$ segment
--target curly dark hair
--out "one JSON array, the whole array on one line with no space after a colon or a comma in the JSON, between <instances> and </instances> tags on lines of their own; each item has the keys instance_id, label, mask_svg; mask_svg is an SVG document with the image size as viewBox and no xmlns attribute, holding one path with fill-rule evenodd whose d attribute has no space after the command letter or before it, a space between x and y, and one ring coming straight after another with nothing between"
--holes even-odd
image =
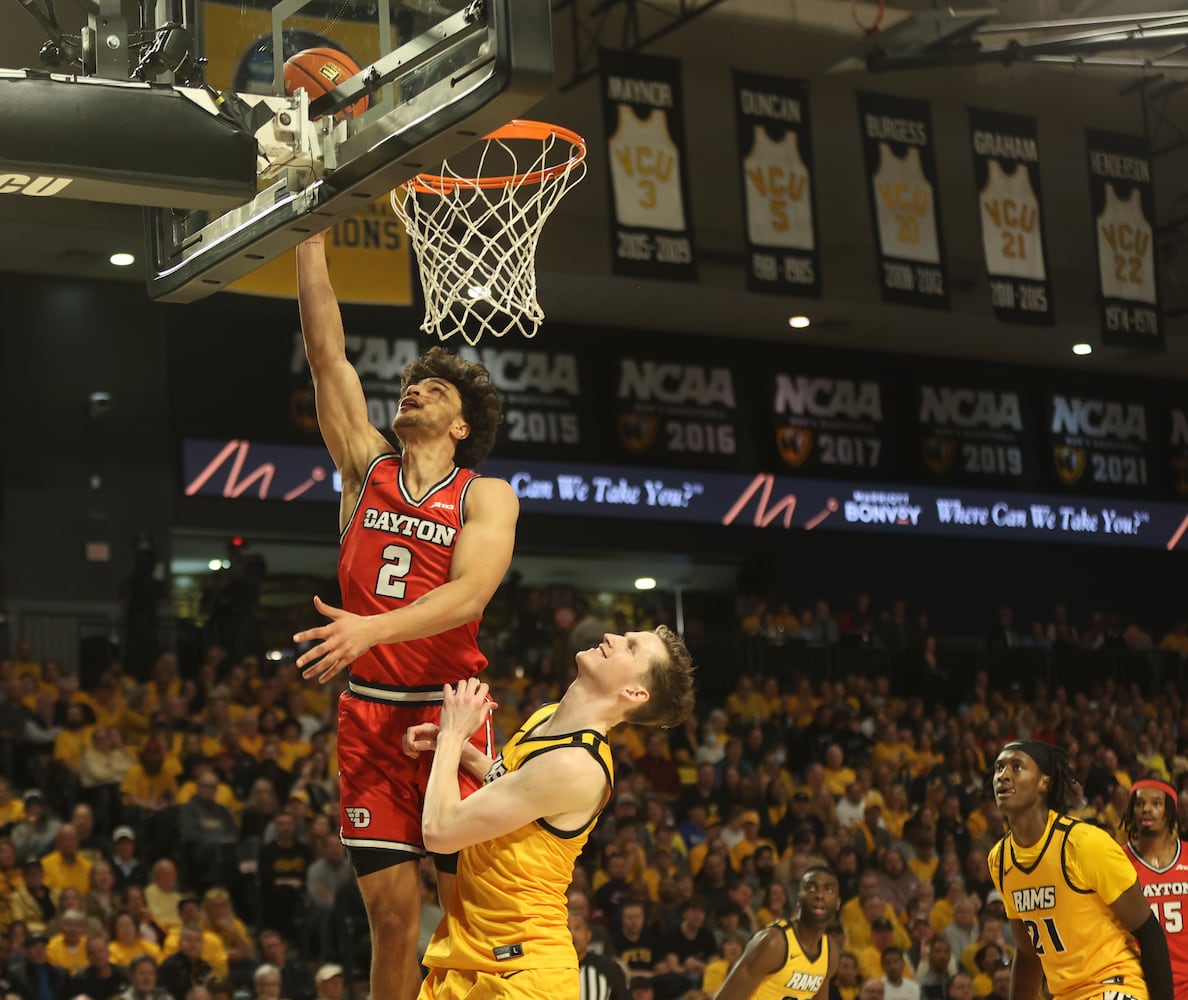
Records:
<instances>
[{"instance_id":1,"label":"curly dark hair","mask_svg":"<svg viewBox=\"0 0 1188 1000\"><path fill-rule=\"evenodd\" d=\"M405 365L401 374L401 396L413 384L429 378L440 378L453 384L461 397L463 418L470 427L470 435L456 444L454 464L466 468L475 468L488 457L494 444L497 429L503 418L502 406L497 389L491 382L488 369L480 363L468 361L440 346L435 346L415 360Z\"/></svg>"},{"instance_id":2,"label":"curly dark hair","mask_svg":"<svg viewBox=\"0 0 1188 1000\"><path fill-rule=\"evenodd\" d=\"M652 660L641 683L649 691L649 699L623 720L629 723L669 728L682 724L693 710L695 695L692 658L682 638L665 626L661 625L652 630L665 644L667 656Z\"/></svg>"},{"instance_id":3,"label":"curly dark hair","mask_svg":"<svg viewBox=\"0 0 1188 1000\"><path fill-rule=\"evenodd\" d=\"M1126 809L1121 819L1120 826L1125 832L1129 841L1133 841L1137 838L1139 831L1139 826L1136 814L1136 808L1138 797L1136 788L1129 796ZM1180 839L1179 828L1178 804L1174 797L1162 791L1162 796L1164 800L1165 818L1168 825L1168 832L1173 839Z\"/></svg>"}]
</instances>

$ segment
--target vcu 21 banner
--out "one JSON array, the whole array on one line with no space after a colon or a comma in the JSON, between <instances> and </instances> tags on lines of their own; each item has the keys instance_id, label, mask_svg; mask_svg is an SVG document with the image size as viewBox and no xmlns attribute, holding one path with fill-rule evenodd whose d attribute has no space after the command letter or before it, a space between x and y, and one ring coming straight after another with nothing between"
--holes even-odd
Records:
<instances>
[{"instance_id":1,"label":"vcu 21 banner","mask_svg":"<svg viewBox=\"0 0 1188 1000\"><path fill-rule=\"evenodd\" d=\"M971 108L969 112L985 263L989 279L992 305L997 319L1013 322L1048 325L1054 324L1053 297L1046 256L1039 168L1037 124L1035 118Z\"/></svg>"},{"instance_id":2,"label":"vcu 21 banner","mask_svg":"<svg viewBox=\"0 0 1188 1000\"><path fill-rule=\"evenodd\" d=\"M821 272L815 213L808 84L800 81L735 71L734 76L736 123L745 216L748 288L754 291L821 297Z\"/></svg>"},{"instance_id":3,"label":"vcu 21 banner","mask_svg":"<svg viewBox=\"0 0 1188 1000\"><path fill-rule=\"evenodd\" d=\"M929 104L923 101L866 92L858 92L860 123L871 208L879 249L882 298L887 302L947 309L949 303L934 148Z\"/></svg>"},{"instance_id":4,"label":"vcu 21 banner","mask_svg":"<svg viewBox=\"0 0 1188 1000\"><path fill-rule=\"evenodd\" d=\"M1165 341L1160 311L1154 228L1154 196L1149 144L1143 138L1086 129L1090 181L1090 190L1097 253L1103 341L1109 345L1165 350Z\"/></svg>"},{"instance_id":5,"label":"vcu 21 banner","mask_svg":"<svg viewBox=\"0 0 1188 1000\"><path fill-rule=\"evenodd\" d=\"M689 205L679 60L604 51L601 55L604 122L614 214L612 224L612 273L625 276L695 281L697 277Z\"/></svg>"}]
</instances>

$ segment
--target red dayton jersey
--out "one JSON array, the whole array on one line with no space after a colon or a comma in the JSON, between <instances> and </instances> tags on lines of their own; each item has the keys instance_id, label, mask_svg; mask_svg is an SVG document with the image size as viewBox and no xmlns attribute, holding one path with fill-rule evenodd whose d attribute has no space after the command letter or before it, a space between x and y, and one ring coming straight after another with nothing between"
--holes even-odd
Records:
<instances>
[{"instance_id":1,"label":"red dayton jersey","mask_svg":"<svg viewBox=\"0 0 1188 1000\"><path fill-rule=\"evenodd\" d=\"M371 615L406 606L449 580L455 542L464 522L463 512L467 489L478 473L456 468L417 501L404 487L400 457L390 453L374 460L368 470L358 502L342 535L338 571L344 609L357 614ZM477 675L488 663L476 645L479 619L436 635L403 642L375 645L352 663L351 674L353 680L405 688L438 686Z\"/></svg>"},{"instance_id":2,"label":"red dayton jersey","mask_svg":"<svg viewBox=\"0 0 1188 1000\"><path fill-rule=\"evenodd\" d=\"M1183 842L1178 840L1175 856L1169 865L1162 870L1154 868L1137 853L1129 843L1123 847L1136 870L1144 897L1165 931L1170 956L1176 1000L1188 1000L1188 876L1188 860L1183 849Z\"/></svg>"}]
</instances>

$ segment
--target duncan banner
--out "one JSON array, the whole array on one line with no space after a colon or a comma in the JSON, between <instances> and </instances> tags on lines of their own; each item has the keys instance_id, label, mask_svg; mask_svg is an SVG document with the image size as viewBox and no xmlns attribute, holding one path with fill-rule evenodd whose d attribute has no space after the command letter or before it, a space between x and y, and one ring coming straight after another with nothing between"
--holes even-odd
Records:
<instances>
[{"instance_id":1,"label":"duncan banner","mask_svg":"<svg viewBox=\"0 0 1188 1000\"><path fill-rule=\"evenodd\" d=\"M973 108L969 111L975 175L985 261L994 313L1001 320L1018 323L1052 325L1055 321L1043 226L1037 123L1035 118Z\"/></svg>"},{"instance_id":2,"label":"duncan banner","mask_svg":"<svg viewBox=\"0 0 1188 1000\"><path fill-rule=\"evenodd\" d=\"M885 302L948 309L949 303L938 187L929 104L923 101L866 92L858 92L859 116L871 209L879 252L882 298Z\"/></svg>"},{"instance_id":3,"label":"duncan banner","mask_svg":"<svg viewBox=\"0 0 1188 1000\"><path fill-rule=\"evenodd\" d=\"M821 266L816 224L808 84L797 80L734 72L735 108L747 247L748 290L814 297L821 296Z\"/></svg>"},{"instance_id":4,"label":"duncan banner","mask_svg":"<svg viewBox=\"0 0 1188 1000\"><path fill-rule=\"evenodd\" d=\"M678 60L606 51L601 52L603 107L611 196L614 209L611 236L613 273L624 276L695 281L697 276L688 193L680 67Z\"/></svg>"},{"instance_id":5,"label":"duncan banner","mask_svg":"<svg viewBox=\"0 0 1188 1000\"><path fill-rule=\"evenodd\" d=\"M1090 130L1086 130L1094 234L1097 250L1102 336L1107 345L1156 350L1165 350L1156 261L1154 195L1149 144L1144 138Z\"/></svg>"}]
</instances>

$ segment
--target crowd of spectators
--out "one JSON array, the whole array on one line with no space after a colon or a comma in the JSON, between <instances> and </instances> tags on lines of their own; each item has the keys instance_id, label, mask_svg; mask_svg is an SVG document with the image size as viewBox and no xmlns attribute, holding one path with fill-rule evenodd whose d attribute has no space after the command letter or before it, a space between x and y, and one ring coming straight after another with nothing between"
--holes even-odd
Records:
<instances>
[{"instance_id":1,"label":"crowd of spectators","mask_svg":"<svg viewBox=\"0 0 1188 1000\"><path fill-rule=\"evenodd\" d=\"M578 954L624 984L633 1000L711 996L757 929L794 911L800 874L819 861L838 872L844 905L831 937L843 956L833 991L840 1000L998 1000L1014 946L984 862L1003 825L986 783L988 765L1003 742L1022 736L1067 745L1081 782L1077 815L1117 833L1129 784L1147 773L1179 784L1188 772L1188 718L1175 681L1153 672L1146 687L1105 673L1068 685L1044 674L1002 683L992 659L973 671L952 671L927 619L894 602L877 614L862 596L835 620L823 601L808 613L774 601L745 600L730 642L718 642L695 617L683 623L701 670L704 698L686 725L670 732L623 727L615 732L616 790L576 870L568 896ZM157 656L148 677L129 677L116 660L84 691L75 677L21 642L0 671L0 993L26 999L208 1000L206 996L336 1000L369 965L366 913L337 829L335 704L344 680L321 686L301 681L290 658L228 657L212 643L189 665L167 651ZM499 594L484 627L499 738L506 738L537 705L558 697L572 675L572 654L611 630L673 622L663 606L578 599L526 588ZM1182 659L1188 652L1188 625L1145 645L1104 617L1079 631L1066 621L1030 630L1033 639L1105 655L1116 635L1130 650ZM749 644L900 651L901 660L862 660L862 670L787 669L784 659L723 661L720 650L744 651ZM1004 656L1027 647L1001 610L986 636L986 652ZM432 865L422 866L427 933L434 918Z\"/></svg>"}]
</instances>

